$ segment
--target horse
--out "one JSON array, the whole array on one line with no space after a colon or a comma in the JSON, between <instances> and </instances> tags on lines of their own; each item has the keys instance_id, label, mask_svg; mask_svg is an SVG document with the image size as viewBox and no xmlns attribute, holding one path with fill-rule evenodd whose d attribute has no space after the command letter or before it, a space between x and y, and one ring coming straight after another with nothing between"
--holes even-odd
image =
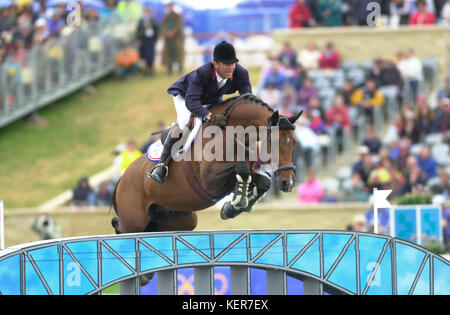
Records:
<instances>
[{"instance_id":1,"label":"horse","mask_svg":"<svg viewBox=\"0 0 450 315\"><path fill-rule=\"evenodd\" d=\"M179 161L173 160L169 165L169 173L162 187L146 175L156 162L151 162L144 153L127 168L113 191L112 205L118 217L114 217L111 222L117 234L126 233L191 230L195 228L198 222L196 211L210 207L223 197L234 191L234 198L223 206L220 215L222 219L232 218L245 211L250 212L252 207L265 193L270 187L271 179L255 170L259 160L250 160L247 155L243 161L238 159L236 152L231 160L221 159L211 160L195 160L193 147L197 141L203 140L201 148L207 146L205 133L208 124L203 122L199 133L185 156L191 158ZM282 191L290 192L295 184L295 167L292 160L296 139L294 134L295 122L302 113L289 118L283 116L252 94L246 94L225 100L210 108L211 113L219 113L227 116L227 126L259 127L261 135L273 140L274 136L270 133L274 126L278 128L276 143L279 149L278 166L274 174ZM231 139L235 148L240 147L249 153L250 137L246 136L244 142L225 133L221 137Z\"/></svg>"}]
</instances>

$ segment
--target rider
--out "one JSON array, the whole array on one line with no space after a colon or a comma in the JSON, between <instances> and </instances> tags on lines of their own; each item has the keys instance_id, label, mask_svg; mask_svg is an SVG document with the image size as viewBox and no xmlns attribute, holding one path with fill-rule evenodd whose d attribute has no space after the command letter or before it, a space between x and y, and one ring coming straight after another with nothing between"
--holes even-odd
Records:
<instances>
[{"instance_id":1,"label":"rider","mask_svg":"<svg viewBox=\"0 0 450 315\"><path fill-rule=\"evenodd\" d=\"M208 109L213 105L221 101L224 94L231 94L237 91L241 94L252 93L248 71L238 64L234 47L228 43L223 41L214 48L213 57L213 61L206 64L194 71L182 77L169 87L168 91L174 98L174 103L177 115L177 121L172 127L165 141L160 161L147 175L160 185L163 184L168 173L168 167L164 163L170 155L172 146L179 138L175 134L179 135L179 130L183 130L188 124L192 114L211 125L216 125L222 127L226 127L226 119L223 115L211 113ZM172 132L176 126L179 128L177 132Z\"/></svg>"}]
</instances>

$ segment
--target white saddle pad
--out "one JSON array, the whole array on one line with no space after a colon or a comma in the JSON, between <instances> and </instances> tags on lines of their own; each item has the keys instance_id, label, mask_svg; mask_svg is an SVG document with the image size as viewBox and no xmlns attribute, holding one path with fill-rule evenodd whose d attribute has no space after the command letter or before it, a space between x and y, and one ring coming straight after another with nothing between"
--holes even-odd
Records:
<instances>
[{"instance_id":1,"label":"white saddle pad","mask_svg":"<svg viewBox=\"0 0 450 315\"><path fill-rule=\"evenodd\" d=\"M153 162L158 162L160 159L163 149L163 145L160 139L159 140L150 145L148 149L147 148L147 153L146 155L148 159L149 160ZM190 133L185 144L185 148L182 149L185 153L190 147L198 133L202 124L202 122L200 119L196 118L194 127Z\"/></svg>"}]
</instances>

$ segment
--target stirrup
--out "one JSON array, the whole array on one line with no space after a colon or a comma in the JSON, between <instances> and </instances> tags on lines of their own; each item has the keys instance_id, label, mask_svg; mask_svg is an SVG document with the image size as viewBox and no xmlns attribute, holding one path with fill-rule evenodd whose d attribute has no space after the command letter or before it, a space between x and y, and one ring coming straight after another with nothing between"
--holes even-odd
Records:
<instances>
[{"instance_id":1,"label":"stirrup","mask_svg":"<svg viewBox=\"0 0 450 315\"><path fill-rule=\"evenodd\" d=\"M156 182L161 185L163 184L168 174L168 166L163 163L159 163L153 167L147 174L148 177L152 179ZM159 167L163 167L165 170L165 174L164 176L160 176L160 174L155 174L153 173L158 171L157 170Z\"/></svg>"}]
</instances>

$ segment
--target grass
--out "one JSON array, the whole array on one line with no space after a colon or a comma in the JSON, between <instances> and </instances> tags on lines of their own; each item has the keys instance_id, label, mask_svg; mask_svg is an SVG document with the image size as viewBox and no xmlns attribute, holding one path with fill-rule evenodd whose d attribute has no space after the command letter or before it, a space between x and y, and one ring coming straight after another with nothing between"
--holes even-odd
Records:
<instances>
[{"instance_id":1,"label":"grass","mask_svg":"<svg viewBox=\"0 0 450 315\"><path fill-rule=\"evenodd\" d=\"M6 209L38 206L58 194L75 186L82 175L91 176L111 165L113 161L112 151L117 144L133 139L140 145L147 139L159 120L164 120L167 124L175 120L176 114L171 98L166 92L168 86L179 77L160 74L152 78L140 78L124 82L109 77L95 83L96 95L88 97L79 92L71 95L41 110L39 114L43 119L41 123L33 124L20 120L0 130L0 199L4 199ZM250 71L252 83L257 84L259 70L254 69Z\"/></svg>"}]
</instances>

